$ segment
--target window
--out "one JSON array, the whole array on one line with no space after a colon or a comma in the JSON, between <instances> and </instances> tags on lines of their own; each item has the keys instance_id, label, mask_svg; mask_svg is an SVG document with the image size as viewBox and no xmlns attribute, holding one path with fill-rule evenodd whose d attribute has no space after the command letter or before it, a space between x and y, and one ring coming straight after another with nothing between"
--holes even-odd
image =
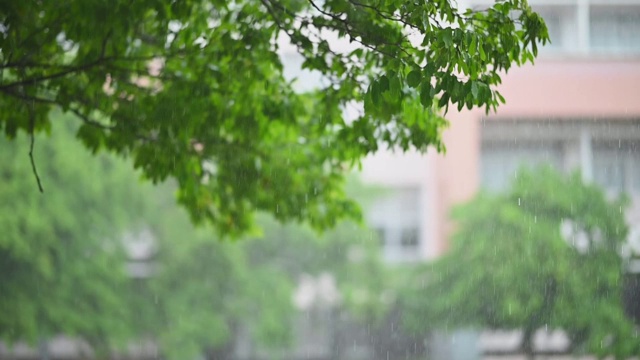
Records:
<instances>
[{"instance_id":1,"label":"window","mask_svg":"<svg viewBox=\"0 0 640 360\"><path fill-rule=\"evenodd\" d=\"M522 166L532 167L543 164L550 164L561 169L562 159L562 150L559 143L546 141L519 143L513 140L509 142L501 141L492 141L483 143L481 157L481 185L488 190L498 191L507 188L512 180L516 177L518 169Z\"/></svg>"},{"instance_id":2,"label":"window","mask_svg":"<svg viewBox=\"0 0 640 360\"><path fill-rule=\"evenodd\" d=\"M516 122L502 121L485 121L483 128L480 171L482 185L485 189L497 191L507 188L521 166L533 167L542 164L550 164L560 170L569 171L581 169L588 177L611 193L627 192L633 195L640 195L640 123L602 120L596 123L588 121L574 120L536 121L520 120Z\"/></svg>"},{"instance_id":3,"label":"window","mask_svg":"<svg viewBox=\"0 0 640 360\"><path fill-rule=\"evenodd\" d=\"M594 169L594 181L609 191L617 192L636 192L640 191L640 141L626 141L618 140L605 142L601 141L597 142L593 145Z\"/></svg>"},{"instance_id":4,"label":"window","mask_svg":"<svg viewBox=\"0 0 640 360\"><path fill-rule=\"evenodd\" d=\"M609 4L605 1L574 1L530 1L534 10L542 16L546 23L551 41L541 50L548 54L585 52L608 54L640 53L640 1L627 1L627 5L615 4ZM464 3L472 8L481 9L490 5L493 1L474 0Z\"/></svg>"},{"instance_id":5,"label":"window","mask_svg":"<svg viewBox=\"0 0 640 360\"><path fill-rule=\"evenodd\" d=\"M398 262L418 260L420 255L416 250L420 245L420 192L418 188L409 187L391 189L376 199L367 210L367 216L383 246L383 257L390 262Z\"/></svg>"},{"instance_id":6,"label":"window","mask_svg":"<svg viewBox=\"0 0 640 360\"><path fill-rule=\"evenodd\" d=\"M406 248L416 248L419 242L419 234L418 229L414 227L415 228L406 228L401 230L401 245Z\"/></svg>"},{"instance_id":7,"label":"window","mask_svg":"<svg viewBox=\"0 0 640 360\"><path fill-rule=\"evenodd\" d=\"M635 52L640 52L640 6L628 6L624 7L620 6L613 7L605 6L593 6L590 10L590 44L592 49L596 51Z\"/></svg>"},{"instance_id":8,"label":"window","mask_svg":"<svg viewBox=\"0 0 640 360\"><path fill-rule=\"evenodd\" d=\"M563 48L563 39L561 18L559 13L551 11L540 11L540 15L542 16L546 23L551 43L546 46L546 48L553 49Z\"/></svg>"},{"instance_id":9,"label":"window","mask_svg":"<svg viewBox=\"0 0 640 360\"><path fill-rule=\"evenodd\" d=\"M578 39L578 35L575 30L576 26L576 7L564 5L546 5L544 6L534 6L533 9L541 15L545 21L551 42L544 47L543 50L552 52L561 51L573 50L572 47L576 46Z\"/></svg>"}]
</instances>

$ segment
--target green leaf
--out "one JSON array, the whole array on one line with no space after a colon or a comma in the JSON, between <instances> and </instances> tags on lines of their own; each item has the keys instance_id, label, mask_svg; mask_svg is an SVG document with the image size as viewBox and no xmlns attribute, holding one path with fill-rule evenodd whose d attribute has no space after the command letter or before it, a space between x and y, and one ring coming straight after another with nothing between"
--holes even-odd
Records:
<instances>
[{"instance_id":1,"label":"green leaf","mask_svg":"<svg viewBox=\"0 0 640 360\"><path fill-rule=\"evenodd\" d=\"M442 37L441 42L442 40L447 48L448 48L452 47L453 43L452 34L452 29L448 28L446 28L442 30L441 35Z\"/></svg>"},{"instance_id":2,"label":"green leaf","mask_svg":"<svg viewBox=\"0 0 640 360\"><path fill-rule=\"evenodd\" d=\"M379 82L375 80L372 84L370 94L372 101L372 102L374 106L378 106L380 104L381 92L381 87ZM388 87L388 83L387 81L387 85Z\"/></svg>"},{"instance_id":3,"label":"green leaf","mask_svg":"<svg viewBox=\"0 0 640 360\"><path fill-rule=\"evenodd\" d=\"M440 98L438 102L438 107L442 108L449 104L449 97L445 92Z\"/></svg>"},{"instance_id":4,"label":"green leaf","mask_svg":"<svg viewBox=\"0 0 640 360\"><path fill-rule=\"evenodd\" d=\"M426 108L430 108L433 101L433 94L432 96L433 89L430 83L426 82L425 82L421 84L420 93L420 101L422 105Z\"/></svg>"},{"instance_id":5,"label":"green leaf","mask_svg":"<svg viewBox=\"0 0 640 360\"><path fill-rule=\"evenodd\" d=\"M413 70L408 74L406 79L407 85L408 85L413 88L415 88L419 86L422 80L422 76L420 71L416 70Z\"/></svg>"},{"instance_id":6,"label":"green leaf","mask_svg":"<svg viewBox=\"0 0 640 360\"><path fill-rule=\"evenodd\" d=\"M378 81L380 93L384 92L389 90L389 79L385 74L378 79Z\"/></svg>"},{"instance_id":7,"label":"green leaf","mask_svg":"<svg viewBox=\"0 0 640 360\"><path fill-rule=\"evenodd\" d=\"M471 81L471 92L474 99L478 99L478 85L476 81Z\"/></svg>"},{"instance_id":8,"label":"green leaf","mask_svg":"<svg viewBox=\"0 0 640 360\"><path fill-rule=\"evenodd\" d=\"M400 100L401 95L402 95L400 79L397 75L393 74L394 75L389 75L389 90L391 95L393 99Z\"/></svg>"},{"instance_id":9,"label":"green leaf","mask_svg":"<svg viewBox=\"0 0 640 360\"><path fill-rule=\"evenodd\" d=\"M469 54L474 57L478 50L477 47L477 40L476 36L472 36L471 39L471 41L469 45Z\"/></svg>"}]
</instances>

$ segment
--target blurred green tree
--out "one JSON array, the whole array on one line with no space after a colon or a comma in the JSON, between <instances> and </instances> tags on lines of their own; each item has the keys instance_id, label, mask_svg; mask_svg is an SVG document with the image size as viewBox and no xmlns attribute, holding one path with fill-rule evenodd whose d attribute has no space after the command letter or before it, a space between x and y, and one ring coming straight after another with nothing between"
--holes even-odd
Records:
<instances>
[{"instance_id":1,"label":"blurred green tree","mask_svg":"<svg viewBox=\"0 0 640 360\"><path fill-rule=\"evenodd\" d=\"M306 225L283 225L267 214L260 215L257 222L263 229L261 234L235 242L222 241L205 227L197 229L189 222L188 216L169 202L164 202L169 209L152 227L157 235L159 243L159 252L155 260L160 271L138 290L139 317L146 311L145 330L152 337L158 339L164 354L170 359L178 359L203 353L211 359L228 357L240 332L248 334L252 345L277 357L292 344L295 316L299 312L294 303L294 292L304 276L316 277L329 273L335 281L336 288L334 308L348 312L355 320L376 321L385 312L386 306L379 295L386 284L385 269L379 257L378 244L371 232L354 223L342 223L332 230L320 235Z\"/></svg>"},{"instance_id":2,"label":"blurred green tree","mask_svg":"<svg viewBox=\"0 0 640 360\"><path fill-rule=\"evenodd\" d=\"M50 111L56 107L75 115L81 125L77 135L90 151L106 150L127 157L154 183L173 177L179 187L179 202L187 207L194 221L210 221L224 236L237 235L251 227L254 210L267 211L279 219L309 220L318 229L334 225L340 215L358 215L355 205L346 198L341 184L346 169L383 145L423 150L432 145L443 151L440 133L446 122L431 110L436 107L496 107L503 99L494 89L505 71L535 58L538 44L548 41L546 25L524 0L504 0L478 11L459 12L453 0L419 2L352 0L303 1L295 0L199 0L179 1L67 0L61 1L4 1L0 3L0 129L11 139L20 131L33 134L51 127ZM285 79L278 50L284 39L305 59L302 67L322 74L326 81L320 90L306 97L294 93L292 82ZM353 103L364 103L364 111L355 121L344 121L341 110ZM329 33L354 45L344 53L321 35Z\"/></svg>"},{"instance_id":3,"label":"blurred green tree","mask_svg":"<svg viewBox=\"0 0 640 360\"><path fill-rule=\"evenodd\" d=\"M640 353L640 340L633 324L624 314L622 304L622 270L621 247L626 240L627 228L624 217L625 199L609 202L597 186L584 184L578 174L566 178L550 168L541 168L534 171L520 171L510 190L502 194L481 193L473 201L455 210L454 215L459 227L448 253L434 263L422 266L413 279L405 299L406 325L414 331L422 332L435 329L452 329L471 326L496 329L518 329L524 331L520 350L532 357L532 338L535 331L544 327L564 330L570 338L572 351L621 359Z\"/></svg>"},{"instance_id":4,"label":"blurred green tree","mask_svg":"<svg viewBox=\"0 0 640 360\"><path fill-rule=\"evenodd\" d=\"M302 274L318 275L328 271L335 276L340 306L361 319L374 319L385 310L377 295L384 280L384 269L378 257L377 240L361 225L343 223L322 235L303 225L283 225L267 214L260 215L258 222L264 230L238 242L222 241L209 226L195 228L186 212L175 204L175 185L168 183L153 187L135 182L138 175L120 159L105 155L91 156L74 138L75 130L67 115L54 114L54 121L65 124L53 129L49 137L39 137L36 154L48 160L40 166L40 174L47 179L48 191L45 197L33 190L33 181L25 181L33 171L25 158L30 148L30 140L21 134L14 142L0 142L0 160L4 164L0 173L0 300L0 339L9 344L21 341L35 342L62 334L86 340L102 356L132 341L143 338L155 341L167 359L181 359L204 354L210 358L218 358L232 349L233 340L240 330L246 330L254 343L274 351L284 348L292 342L292 321L296 311L293 302L294 291ZM126 252L125 239L146 231L151 231L154 243L144 260L152 271L147 278L131 278L126 266L132 260Z\"/></svg>"},{"instance_id":5,"label":"blurred green tree","mask_svg":"<svg viewBox=\"0 0 640 360\"><path fill-rule=\"evenodd\" d=\"M22 134L12 142L0 142L0 289L0 338L7 341L44 339L59 333L78 335L87 340L96 348L106 349L115 342L125 340L131 334L125 324L129 315L126 299L119 295L127 281L121 239L125 231L136 226L136 214L142 207L142 189L135 186L135 175L127 165L107 155L93 156L74 140L74 125L68 117L57 114L53 120L62 124L53 130L50 137L38 136L38 153L46 156L47 160L40 165L40 173L47 178L49 190L47 197L33 191L33 181L24 181L32 175L31 165L25 160L30 147L28 138Z\"/></svg>"}]
</instances>

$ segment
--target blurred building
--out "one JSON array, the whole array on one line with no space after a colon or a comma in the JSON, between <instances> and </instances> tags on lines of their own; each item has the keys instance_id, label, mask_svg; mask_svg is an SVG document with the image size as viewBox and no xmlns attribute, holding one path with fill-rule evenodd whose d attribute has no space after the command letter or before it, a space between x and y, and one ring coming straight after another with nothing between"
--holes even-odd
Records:
<instances>
[{"instance_id":1,"label":"blurred building","mask_svg":"<svg viewBox=\"0 0 640 360\"><path fill-rule=\"evenodd\" d=\"M384 186L386 190L365 209L369 222L382 240L384 258L391 263L426 261L444 254L454 225L449 218L452 207L468 200L481 188L498 191L506 187L522 165L549 163L564 171L580 170L586 180L602 185L612 196L625 191L633 200L627 216L631 227L630 248L640 255L640 0L530 0L529 2L546 20L552 43L542 49L536 64L513 69L505 75L499 90L508 102L487 116L482 109L447 114L452 126L445 133L446 154L394 153L386 150L364 160L362 176L366 183ZM458 332L453 336L440 338L431 355L445 359L474 359L483 354L507 354L514 351L513 340L518 334ZM562 333L536 334L536 346L540 352L558 353L568 346ZM303 86L320 83L318 76L293 69L291 76L297 76ZM459 0L460 7L482 8L492 4L492 0ZM296 54L284 55L285 63L296 64ZM629 271L640 271L640 264L631 263Z\"/></svg>"},{"instance_id":2,"label":"blurred building","mask_svg":"<svg viewBox=\"0 0 640 360\"><path fill-rule=\"evenodd\" d=\"M636 251L640 251L640 0L530 0L529 2L546 20L552 43L541 50L535 64L512 69L505 75L499 90L508 102L487 116L483 109L449 113L450 127L445 133L446 154L397 154L383 152L366 159L362 178L369 183L384 185L390 188L389 195L370 209L369 220L384 238L385 256L392 261L405 261L434 258L445 252L452 227L449 217L452 206L470 199L480 187L497 191L506 187L520 166L549 163L564 171L579 170L587 180L603 185L611 195L626 191L632 198L633 204L629 216ZM459 0L461 7L482 8L494 2L489 0ZM418 234L416 239L407 234Z\"/></svg>"},{"instance_id":3,"label":"blurred building","mask_svg":"<svg viewBox=\"0 0 640 360\"><path fill-rule=\"evenodd\" d=\"M445 253L454 226L449 217L452 207L468 200L481 188L496 192L507 187L520 167L548 163L565 172L580 171L585 179L602 186L613 196L625 191L633 202L627 214L631 229L629 249L640 255L640 0L528 0L534 9L546 19L552 43L542 49L535 64L511 69L499 89L508 103L500 106L497 113L486 114L483 109L448 113L451 127L444 133L447 154L382 151L364 160L361 175L363 182L385 188L367 206L365 212L370 225L377 233L383 245L383 257L392 264L431 260ZM431 341L429 358L467 360L493 356L501 359L514 358L520 335L516 332L486 332L481 334L461 330L450 336L439 336ZM296 77L301 90L322 83L319 76L299 69L302 59L291 49L282 44L284 60L291 78ZM539 331L534 342L537 351L548 355L563 353L569 345L564 333ZM458 0L460 7L483 8L492 4L494 0ZM631 262L627 270L640 272L640 263Z\"/></svg>"},{"instance_id":4,"label":"blurred building","mask_svg":"<svg viewBox=\"0 0 640 360\"><path fill-rule=\"evenodd\" d=\"M548 163L565 172L580 171L585 179L602 186L612 197L625 191L633 201L627 215L631 229L628 252L640 256L640 0L529 0L530 5L546 20L552 43L542 49L535 64L513 69L503 76L503 84L498 88L508 103L488 115L481 109L446 114L452 126L445 132L446 154L429 153L425 155L382 153L366 159L362 175L365 182L387 186L389 191L368 209L369 220L383 239L385 259L394 262L434 259L446 251L454 226L449 217L453 206L468 200L481 188L493 191L505 189L520 167ZM430 341L431 358L467 360L491 356L502 359L515 358L520 336L519 332L485 332L481 334L467 331L459 331L445 336L437 336ZM534 341L537 352L556 355L567 350L569 343L563 333L539 331ZM640 298L640 282L636 277L625 292L625 301L633 306ZM494 3L488 0L460 0L460 7L482 8ZM640 263L632 259L626 271L640 273Z\"/></svg>"},{"instance_id":5,"label":"blurred building","mask_svg":"<svg viewBox=\"0 0 640 360\"><path fill-rule=\"evenodd\" d=\"M440 253L437 237L439 228L436 203L437 178L434 171L437 164L435 157L415 152L404 153L387 151L383 151L364 160L361 178L366 183L384 187L384 191L377 195L365 210L368 223L376 232L382 244L384 260L391 263L415 262L433 258Z\"/></svg>"},{"instance_id":6,"label":"blurred building","mask_svg":"<svg viewBox=\"0 0 640 360\"><path fill-rule=\"evenodd\" d=\"M568 0L560 1L530 0L532 5L547 21L552 44L544 48L535 64L513 69L505 76L499 90L507 100L507 104L500 106L497 113L486 114L481 110L449 114L451 126L445 135L448 152L445 156L436 156L433 174L436 184L437 222L440 226L434 239L440 252L445 250L451 229L448 217L451 206L468 199L481 187L490 190L503 190L516 175L519 166L549 163L564 171L579 170L585 179L604 187L610 195L626 192L633 199L628 219L633 230L630 240L637 253L640 242L640 0ZM464 1L466 7L485 6L490 1Z\"/></svg>"}]
</instances>

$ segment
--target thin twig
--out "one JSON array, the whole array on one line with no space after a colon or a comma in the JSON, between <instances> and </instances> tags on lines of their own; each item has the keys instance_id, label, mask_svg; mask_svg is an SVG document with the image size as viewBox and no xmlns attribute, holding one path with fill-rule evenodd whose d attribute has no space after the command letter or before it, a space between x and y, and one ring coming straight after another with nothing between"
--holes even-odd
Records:
<instances>
[{"instance_id":1,"label":"thin twig","mask_svg":"<svg viewBox=\"0 0 640 360\"><path fill-rule=\"evenodd\" d=\"M0 89L4 89L15 88L21 86L32 86L39 82L56 79L74 73L93 69L94 68L99 67L111 62L122 62L126 61L129 62L148 61L161 56L155 54L148 56L130 56L126 57L110 56L100 57L90 62L75 66L69 66L63 65L50 67L58 67L61 69L59 72L25 79L23 78L13 82L5 84L0 84ZM186 53L183 51L176 51L162 54L163 58L168 58ZM0 65L0 69L9 67L26 68L19 63L7 63ZM43 67L42 64L33 64L33 67Z\"/></svg>"},{"instance_id":2,"label":"thin twig","mask_svg":"<svg viewBox=\"0 0 640 360\"><path fill-rule=\"evenodd\" d=\"M0 89L0 92L24 101L28 101L40 103L51 104L58 104L55 100L44 98L27 95L19 93L12 91L9 89Z\"/></svg>"},{"instance_id":3,"label":"thin twig","mask_svg":"<svg viewBox=\"0 0 640 360\"><path fill-rule=\"evenodd\" d=\"M44 191L37 169L34 159L33 152L35 141L34 131L35 125L34 103L32 102L29 108L30 118L30 130L29 128L30 136L30 143L29 156L33 173L36 179L37 183L40 193L44 193Z\"/></svg>"},{"instance_id":4,"label":"thin twig","mask_svg":"<svg viewBox=\"0 0 640 360\"><path fill-rule=\"evenodd\" d=\"M392 14L386 13L382 11L377 7L375 6L362 3L352 0L347 0L352 4L356 6L366 8L371 10L381 17L385 19L401 23L409 27L423 31L425 30L420 27L408 21L401 17L397 17Z\"/></svg>"},{"instance_id":5,"label":"thin twig","mask_svg":"<svg viewBox=\"0 0 640 360\"><path fill-rule=\"evenodd\" d=\"M88 124L105 130L112 130L115 128L112 126L106 125L94 120L93 120L86 115L82 113L79 109L73 107L69 107L68 110L75 114L79 119Z\"/></svg>"},{"instance_id":6,"label":"thin twig","mask_svg":"<svg viewBox=\"0 0 640 360\"><path fill-rule=\"evenodd\" d=\"M350 25L348 19L344 19L337 15L323 9L312 0L307 0L311 5L315 9L321 14L326 16L338 23L342 25L341 27L346 33L350 35L350 40L359 43L367 48L384 56L398 60L402 60L395 55L381 50L378 47L365 42L363 37L367 34L362 32ZM396 47L400 51L409 57L411 57L407 50L397 43L390 43L379 38L375 40L381 45L384 45ZM361 40L356 39L359 35L363 39ZM336 27L331 27L327 26L327 28L338 28Z\"/></svg>"}]
</instances>

